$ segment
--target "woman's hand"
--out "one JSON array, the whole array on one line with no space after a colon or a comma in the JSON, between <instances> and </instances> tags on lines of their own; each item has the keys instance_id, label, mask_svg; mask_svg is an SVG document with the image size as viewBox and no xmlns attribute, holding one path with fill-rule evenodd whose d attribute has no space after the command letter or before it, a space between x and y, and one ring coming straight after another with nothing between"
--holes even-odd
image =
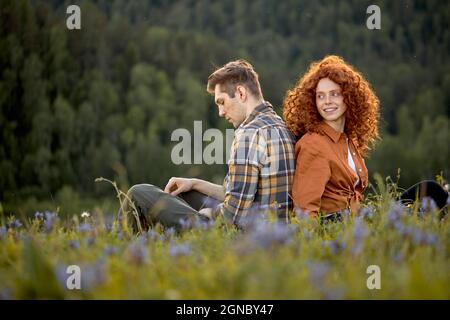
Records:
<instances>
[{"instance_id":1,"label":"woman's hand","mask_svg":"<svg viewBox=\"0 0 450 320\"><path fill-rule=\"evenodd\" d=\"M178 194L192 190L193 186L193 182L192 179L175 177L172 177L168 182L164 190L164 192L169 193L174 196L177 196Z\"/></svg>"}]
</instances>

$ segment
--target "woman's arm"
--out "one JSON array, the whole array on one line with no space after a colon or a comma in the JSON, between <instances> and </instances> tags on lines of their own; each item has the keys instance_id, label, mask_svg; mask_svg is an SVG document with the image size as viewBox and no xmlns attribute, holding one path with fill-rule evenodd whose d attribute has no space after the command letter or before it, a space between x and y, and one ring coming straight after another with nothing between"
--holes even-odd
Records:
<instances>
[{"instance_id":1,"label":"woman's arm","mask_svg":"<svg viewBox=\"0 0 450 320\"><path fill-rule=\"evenodd\" d=\"M320 149L320 143L314 139L301 139L296 146L296 167L293 185L293 200L296 208L299 208L303 211L308 211L311 216L316 216L321 206L321 200L325 187L329 180L331 175L331 171L328 159L323 154Z\"/></svg>"}]
</instances>

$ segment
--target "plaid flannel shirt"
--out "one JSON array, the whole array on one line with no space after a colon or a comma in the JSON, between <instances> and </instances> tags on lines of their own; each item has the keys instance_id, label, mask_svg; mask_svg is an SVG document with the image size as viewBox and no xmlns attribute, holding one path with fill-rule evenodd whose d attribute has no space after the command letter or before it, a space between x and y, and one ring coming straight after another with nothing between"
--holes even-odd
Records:
<instances>
[{"instance_id":1,"label":"plaid flannel shirt","mask_svg":"<svg viewBox=\"0 0 450 320\"><path fill-rule=\"evenodd\" d=\"M265 102L255 108L252 112L236 130L230 153L230 158L228 162L228 172L224 180L225 192L225 199L218 209L219 213L223 214L226 220L238 225L241 219L250 213L268 210L272 210L276 212L279 218L287 222L289 217L288 212L293 207L291 195L292 186L295 169L295 156L294 147L296 140L283 121L275 112L269 102Z\"/></svg>"}]
</instances>

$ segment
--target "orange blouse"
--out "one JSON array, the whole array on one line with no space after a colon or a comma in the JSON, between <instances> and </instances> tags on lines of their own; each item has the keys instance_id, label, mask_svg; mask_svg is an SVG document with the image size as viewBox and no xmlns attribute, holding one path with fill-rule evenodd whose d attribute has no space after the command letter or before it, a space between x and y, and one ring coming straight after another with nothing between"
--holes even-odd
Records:
<instances>
[{"instance_id":1,"label":"orange blouse","mask_svg":"<svg viewBox=\"0 0 450 320\"><path fill-rule=\"evenodd\" d=\"M311 132L306 134L295 145L296 167L293 186L293 200L296 208L307 211L314 216L320 211L324 213L332 213L349 208L354 214L359 207L360 202L363 198L362 194L368 183L368 171L364 161L357 148L357 141L348 139L346 134L337 131L326 123L322 122L320 128L321 134ZM357 185L358 177L355 172L348 164L348 146L349 148L359 176L359 181Z\"/></svg>"}]
</instances>

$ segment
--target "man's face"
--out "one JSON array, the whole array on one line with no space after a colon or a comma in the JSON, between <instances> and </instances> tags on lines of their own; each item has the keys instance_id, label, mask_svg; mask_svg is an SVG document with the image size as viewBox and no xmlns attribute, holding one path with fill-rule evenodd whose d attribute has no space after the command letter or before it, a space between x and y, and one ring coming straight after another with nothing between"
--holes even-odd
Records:
<instances>
[{"instance_id":1,"label":"man's face","mask_svg":"<svg viewBox=\"0 0 450 320\"><path fill-rule=\"evenodd\" d=\"M219 116L224 118L228 120L236 128L245 120L246 116L246 108L244 104L240 100L237 91L234 98L231 98L226 92L222 92L219 83L215 87L215 102L218 107L219 111Z\"/></svg>"}]
</instances>

